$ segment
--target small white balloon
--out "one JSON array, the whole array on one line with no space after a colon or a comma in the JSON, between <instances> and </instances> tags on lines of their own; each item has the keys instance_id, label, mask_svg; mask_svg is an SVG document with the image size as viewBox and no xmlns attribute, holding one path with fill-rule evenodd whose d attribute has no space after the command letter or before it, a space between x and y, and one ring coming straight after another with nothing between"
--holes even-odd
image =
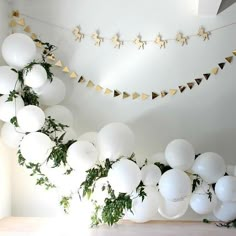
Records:
<instances>
[{"instance_id":1,"label":"small white balloon","mask_svg":"<svg viewBox=\"0 0 236 236\"><path fill-rule=\"evenodd\" d=\"M132 202L132 213L128 211L126 216L131 220L138 223L143 223L152 220L154 216L155 217L158 212L158 208L160 203L160 195L156 187L154 187L148 186L144 188L146 195L143 201L142 202L142 198L140 197L135 196Z\"/></svg>"},{"instance_id":2,"label":"small white balloon","mask_svg":"<svg viewBox=\"0 0 236 236\"><path fill-rule=\"evenodd\" d=\"M98 149L99 147L101 161L108 159L115 161L116 160L120 157L123 156L127 157L131 156L132 153L134 149L134 135L133 133L128 126L122 123L110 123L102 128L98 134Z\"/></svg>"},{"instance_id":3,"label":"small white balloon","mask_svg":"<svg viewBox=\"0 0 236 236\"><path fill-rule=\"evenodd\" d=\"M220 220L221 221L228 222L233 220L236 219L236 202L221 202L219 201L213 212L216 218Z\"/></svg>"},{"instance_id":4,"label":"small white balloon","mask_svg":"<svg viewBox=\"0 0 236 236\"><path fill-rule=\"evenodd\" d=\"M18 69L22 69L24 67L29 63L32 62L36 55L36 47L34 41L28 36L24 34L20 33L14 33L5 38L2 45L2 55L7 64L13 67Z\"/></svg>"},{"instance_id":5,"label":"small white balloon","mask_svg":"<svg viewBox=\"0 0 236 236\"><path fill-rule=\"evenodd\" d=\"M37 90L35 90L35 91L39 97L39 100L40 104L48 106L52 106L56 105L60 103L64 100L66 93L66 89L65 85L63 81L56 77L53 77L53 78L52 82L48 81L44 86Z\"/></svg>"},{"instance_id":6,"label":"small white balloon","mask_svg":"<svg viewBox=\"0 0 236 236\"><path fill-rule=\"evenodd\" d=\"M33 105L28 105L19 110L19 111L17 115L17 119L19 126L23 131L28 132L34 132L39 130L43 127L45 120L45 115L41 108L38 107Z\"/></svg>"},{"instance_id":7,"label":"small white balloon","mask_svg":"<svg viewBox=\"0 0 236 236\"><path fill-rule=\"evenodd\" d=\"M197 187L197 188L193 193L190 200L190 205L193 210L194 211L199 214L202 215L211 213L216 206L217 204L217 199L215 194L211 186L210 186L205 183L204 183Z\"/></svg>"},{"instance_id":8,"label":"small white balloon","mask_svg":"<svg viewBox=\"0 0 236 236\"><path fill-rule=\"evenodd\" d=\"M141 170L142 180L143 184L147 186L156 186L159 181L161 177L161 172L160 168L153 164L151 164L144 166Z\"/></svg>"},{"instance_id":9,"label":"small white balloon","mask_svg":"<svg viewBox=\"0 0 236 236\"><path fill-rule=\"evenodd\" d=\"M79 171L80 170L87 170L91 168L96 164L98 157L98 153L96 148L90 143L86 141L77 141L70 146L67 152L67 161L71 168L72 168Z\"/></svg>"},{"instance_id":10,"label":"small white balloon","mask_svg":"<svg viewBox=\"0 0 236 236\"><path fill-rule=\"evenodd\" d=\"M8 94L13 90L15 89L16 91L18 90L20 86L18 82L17 84L18 76L19 75L10 68L12 67L7 66L0 66L0 94Z\"/></svg>"},{"instance_id":11,"label":"small white balloon","mask_svg":"<svg viewBox=\"0 0 236 236\"><path fill-rule=\"evenodd\" d=\"M191 168L193 164L195 156L195 154L193 146L187 141L183 139L178 139L174 140L167 145L165 152L165 157L169 165L173 168L176 168L185 171Z\"/></svg>"},{"instance_id":12,"label":"small white balloon","mask_svg":"<svg viewBox=\"0 0 236 236\"><path fill-rule=\"evenodd\" d=\"M157 153L153 155L147 159L148 164L151 164L158 163L158 162L165 165L168 165L168 161L167 163L165 156L165 153L161 152L160 152L158 153Z\"/></svg>"},{"instance_id":13,"label":"small white balloon","mask_svg":"<svg viewBox=\"0 0 236 236\"><path fill-rule=\"evenodd\" d=\"M211 152L207 152L198 156L193 165L192 169L194 173L199 175L203 180L209 184L216 183L218 179L225 175L225 171L226 173L226 168L224 160L221 156L215 153Z\"/></svg>"},{"instance_id":14,"label":"small white balloon","mask_svg":"<svg viewBox=\"0 0 236 236\"><path fill-rule=\"evenodd\" d=\"M10 123L6 123L2 126L1 133L2 141L9 147L14 149L19 147L20 142L23 138L25 134L24 133L24 132Z\"/></svg>"},{"instance_id":15,"label":"small white balloon","mask_svg":"<svg viewBox=\"0 0 236 236\"><path fill-rule=\"evenodd\" d=\"M118 192L125 193L130 193L136 189L136 188L139 184L141 180L141 172L137 164L130 160L124 159L122 159L115 163L114 163L108 173L108 179L112 189Z\"/></svg>"},{"instance_id":16,"label":"small white balloon","mask_svg":"<svg viewBox=\"0 0 236 236\"><path fill-rule=\"evenodd\" d=\"M78 141L87 141L91 143L96 147L97 147L97 139L98 133L96 132L88 132L86 133L85 133L78 137Z\"/></svg>"},{"instance_id":17,"label":"small white balloon","mask_svg":"<svg viewBox=\"0 0 236 236\"><path fill-rule=\"evenodd\" d=\"M222 176L217 182L215 186L215 192L218 199L224 202L227 201L236 201L236 177L232 176Z\"/></svg>"},{"instance_id":18,"label":"small white balloon","mask_svg":"<svg viewBox=\"0 0 236 236\"><path fill-rule=\"evenodd\" d=\"M190 196L192 187L190 179L186 173L178 169L173 169L166 171L161 177L159 183L159 187L161 195L166 199L173 202L182 201L187 197Z\"/></svg>"},{"instance_id":19,"label":"small white balloon","mask_svg":"<svg viewBox=\"0 0 236 236\"><path fill-rule=\"evenodd\" d=\"M189 197L185 199L182 201L175 202L164 199L160 194L159 206L158 211L161 216L167 219L173 220L181 217L185 214L188 208L189 204Z\"/></svg>"},{"instance_id":20,"label":"small white balloon","mask_svg":"<svg viewBox=\"0 0 236 236\"><path fill-rule=\"evenodd\" d=\"M9 101L7 102L9 95L4 95L0 97L0 119L5 122L10 122L11 118L15 117L18 113L19 110L24 107L24 103L23 99L19 96L18 96L12 100L14 101Z\"/></svg>"},{"instance_id":21,"label":"small white balloon","mask_svg":"<svg viewBox=\"0 0 236 236\"><path fill-rule=\"evenodd\" d=\"M46 117L50 117L49 116L54 119L58 122L64 125L67 125L71 127L73 126L74 120L72 112L67 108L65 106L59 105L54 105L56 106L48 107L44 112Z\"/></svg>"},{"instance_id":22,"label":"small white balloon","mask_svg":"<svg viewBox=\"0 0 236 236\"><path fill-rule=\"evenodd\" d=\"M52 151L53 143L50 138L46 135L42 133L38 132L34 132L27 134L23 139L20 144L20 150L22 155L26 160L27 162L38 163L43 163L47 159L51 152Z\"/></svg>"}]
</instances>

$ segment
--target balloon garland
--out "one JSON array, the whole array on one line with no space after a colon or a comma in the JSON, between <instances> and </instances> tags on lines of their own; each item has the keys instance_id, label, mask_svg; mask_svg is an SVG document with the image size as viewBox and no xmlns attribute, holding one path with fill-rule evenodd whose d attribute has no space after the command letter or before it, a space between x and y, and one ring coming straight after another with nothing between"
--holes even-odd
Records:
<instances>
[{"instance_id":1,"label":"balloon garland","mask_svg":"<svg viewBox=\"0 0 236 236\"><path fill-rule=\"evenodd\" d=\"M201 215L212 213L220 220L225 222L221 226L235 226L236 210L236 167L231 165L227 168L222 157L215 153L210 152L196 155L193 147L188 141L181 139L175 140L168 144L164 153L159 153L147 159L142 166L138 165L133 152L134 146L134 136L129 127L121 123L111 123L102 128L98 133L94 132L86 133L78 138L73 128L73 114L65 107L59 104L65 97L65 87L62 81L54 76L51 71L52 65L46 62L46 57L51 55L56 46L39 41L45 47L41 59L35 59L36 47L32 39L24 34L17 33L9 36L4 40L2 47L2 55L9 66L0 66L0 93L4 95L0 96L0 119L5 122L1 131L2 140L9 146L18 149L18 163L31 171L31 176L37 176L36 184L44 186L48 189L55 188L67 191L63 193L60 203L64 208L65 212L69 211L70 203L77 194L82 199L88 198L94 207L91 216L91 226L102 224L113 225L124 217L136 222L146 222L152 219L158 213L166 219L175 219L184 215L189 206L197 213Z\"/></svg>"}]
</instances>

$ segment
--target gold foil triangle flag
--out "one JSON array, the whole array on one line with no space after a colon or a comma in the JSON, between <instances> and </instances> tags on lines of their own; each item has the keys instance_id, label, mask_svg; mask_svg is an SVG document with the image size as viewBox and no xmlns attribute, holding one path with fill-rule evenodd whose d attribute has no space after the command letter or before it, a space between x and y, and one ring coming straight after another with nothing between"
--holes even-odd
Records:
<instances>
[{"instance_id":1,"label":"gold foil triangle flag","mask_svg":"<svg viewBox=\"0 0 236 236\"><path fill-rule=\"evenodd\" d=\"M171 95L175 95L177 93L177 89L170 89L169 92Z\"/></svg>"},{"instance_id":2,"label":"gold foil triangle flag","mask_svg":"<svg viewBox=\"0 0 236 236\"><path fill-rule=\"evenodd\" d=\"M77 73L75 72L73 72L69 75L71 76L69 77L74 79L78 77Z\"/></svg>"},{"instance_id":3,"label":"gold foil triangle flag","mask_svg":"<svg viewBox=\"0 0 236 236\"><path fill-rule=\"evenodd\" d=\"M132 95L132 99L134 100L140 97L140 94L136 92L135 91Z\"/></svg>"},{"instance_id":4,"label":"gold foil triangle flag","mask_svg":"<svg viewBox=\"0 0 236 236\"><path fill-rule=\"evenodd\" d=\"M47 56L47 58L48 60L55 61L56 59L54 54L51 54Z\"/></svg>"},{"instance_id":5,"label":"gold foil triangle flag","mask_svg":"<svg viewBox=\"0 0 236 236\"><path fill-rule=\"evenodd\" d=\"M236 55L236 50L235 50L232 52L235 57Z\"/></svg>"},{"instance_id":6,"label":"gold foil triangle flag","mask_svg":"<svg viewBox=\"0 0 236 236\"><path fill-rule=\"evenodd\" d=\"M202 75L204 76L206 80L208 80L210 76L210 73L207 73Z\"/></svg>"},{"instance_id":7,"label":"gold foil triangle flag","mask_svg":"<svg viewBox=\"0 0 236 236\"><path fill-rule=\"evenodd\" d=\"M17 23L17 24L21 26L25 26L25 22L24 18L22 18L18 20Z\"/></svg>"},{"instance_id":8,"label":"gold foil triangle flag","mask_svg":"<svg viewBox=\"0 0 236 236\"><path fill-rule=\"evenodd\" d=\"M69 73L70 71L68 67L66 66L65 66L62 71L66 73Z\"/></svg>"},{"instance_id":9,"label":"gold foil triangle flag","mask_svg":"<svg viewBox=\"0 0 236 236\"><path fill-rule=\"evenodd\" d=\"M152 100L156 99L156 98L160 95L154 92L152 92Z\"/></svg>"},{"instance_id":10,"label":"gold foil triangle flag","mask_svg":"<svg viewBox=\"0 0 236 236\"><path fill-rule=\"evenodd\" d=\"M161 97L164 98L168 93L169 92L163 91L161 91Z\"/></svg>"},{"instance_id":11,"label":"gold foil triangle flag","mask_svg":"<svg viewBox=\"0 0 236 236\"><path fill-rule=\"evenodd\" d=\"M63 66L61 60L58 60L55 64L55 66L60 67L62 67Z\"/></svg>"},{"instance_id":12,"label":"gold foil triangle flag","mask_svg":"<svg viewBox=\"0 0 236 236\"><path fill-rule=\"evenodd\" d=\"M30 33L31 33L31 29L30 26L26 26L24 29L25 32Z\"/></svg>"},{"instance_id":13,"label":"gold foil triangle flag","mask_svg":"<svg viewBox=\"0 0 236 236\"><path fill-rule=\"evenodd\" d=\"M195 80L198 85L200 85L202 81L202 78L196 78Z\"/></svg>"},{"instance_id":14,"label":"gold foil triangle flag","mask_svg":"<svg viewBox=\"0 0 236 236\"><path fill-rule=\"evenodd\" d=\"M219 67L216 67L212 69L211 72L212 74L216 75L217 74L219 69L217 68Z\"/></svg>"},{"instance_id":15,"label":"gold foil triangle flag","mask_svg":"<svg viewBox=\"0 0 236 236\"><path fill-rule=\"evenodd\" d=\"M110 90L112 89L106 88L104 94L108 95L112 93L114 91Z\"/></svg>"},{"instance_id":16,"label":"gold foil triangle flag","mask_svg":"<svg viewBox=\"0 0 236 236\"><path fill-rule=\"evenodd\" d=\"M221 63L218 64L221 69L222 71L225 65L225 62Z\"/></svg>"},{"instance_id":17,"label":"gold foil triangle flag","mask_svg":"<svg viewBox=\"0 0 236 236\"><path fill-rule=\"evenodd\" d=\"M125 99L131 96L130 95L130 94L126 92L123 92L123 99Z\"/></svg>"},{"instance_id":18,"label":"gold foil triangle flag","mask_svg":"<svg viewBox=\"0 0 236 236\"><path fill-rule=\"evenodd\" d=\"M97 92L101 92L103 89L103 87L99 85L98 84L95 88L95 89Z\"/></svg>"},{"instance_id":19,"label":"gold foil triangle flag","mask_svg":"<svg viewBox=\"0 0 236 236\"><path fill-rule=\"evenodd\" d=\"M37 36L34 32L33 34L32 32L31 37L33 40L37 39Z\"/></svg>"},{"instance_id":20,"label":"gold foil triangle flag","mask_svg":"<svg viewBox=\"0 0 236 236\"><path fill-rule=\"evenodd\" d=\"M225 60L230 63L232 62L233 58L233 56L228 56L230 57L226 57Z\"/></svg>"},{"instance_id":21,"label":"gold foil triangle flag","mask_svg":"<svg viewBox=\"0 0 236 236\"><path fill-rule=\"evenodd\" d=\"M195 83L194 82L191 82L187 83L187 84L190 90L193 88Z\"/></svg>"},{"instance_id":22,"label":"gold foil triangle flag","mask_svg":"<svg viewBox=\"0 0 236 236\"><path fill-rule=\"evenodd\" d=\"M117 97L120 96L121 92L117 90L114 90L113 97Z\"/></svg>"},{"instance_id":23,"label":"gold foil triangle flag","mask_svg":"<svg viewBox=\"0 0 236 236\"><path fill-rule=\"evenodd\" d=\"M142 93L141 98L143 100L144 100L148 99L150 95L148 95L144 93Z\"/></svg>"},{"instance_id":24,"label":"gold foil triangle flag","mask_svg":"<svg viewBox=\"0 0 236 236\"><path fill-rule=\"evenodd\" d=\"M86 81L82 75L78 81L78 83L84 83Z\"/></svg>"},{"instance_id":25,"label":"gold foil triangle flag","mask_svg":"<svg viewBox=\"0 0 236 236\"><path fill-rule=\"evenodd\" d=\"M91 88L93 88L95 86L93 82L90 80L89 80L86 87Z\"/></svg>"},{"instance_id":26,"label":"gold foil triangle flag","mask_svg":"<svg viewBox=\"0 0 236 236\"><path fill-rule=\"evenodd\" d=\"M186 88L186 86L178 86L181 93L183 93Z\"/></svg>"},{"instance_id":27,"label":"gold foil triangle flag","mask_svg":"<svg viewBox=\"0 0 236 236\"><path fill-rule=\"evenodd\" d=\"M15 20L11 20L9 24L9 26L13 28L14 26L15 28L17 24Z\"/></svg>"},{"instance_id":28,"label":"gold foil triangle flag","mask_svg":"<svg viewBox=\"0 0 236 236\"><path fill-rule=\"evenodd\" d=\"M15 17L19 17L20 15L19 11L17 10L13 10L12 12L12 16Z\"/></svg>"}]
</instances>

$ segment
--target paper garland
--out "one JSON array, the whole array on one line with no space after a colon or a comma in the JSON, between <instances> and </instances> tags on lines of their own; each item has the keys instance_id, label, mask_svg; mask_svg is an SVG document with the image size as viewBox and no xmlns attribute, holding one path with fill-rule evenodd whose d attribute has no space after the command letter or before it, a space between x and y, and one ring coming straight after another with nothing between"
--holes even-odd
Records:
<instances>
[{"instance_id":1,"label":"paper garland","mask_svg":"<svg viewBox=\"0 0 236 236\"><path fill-rule=\"evenodd\" d=\"M225 67L226 63L231 64L235 55L236 57L236 50L232 50L232 55L225 57L224 62L219 63L216 67L212 68L209 73L203 73L203 76L201 78L197 78L185 84L180 85L175 88L166 89L159 92L154 91L149 94L142 92L135 92L119 91L118 89L104 88L100 85L95 83L91 80L86 80L83 76L79 76L75 71L71 71L64 63L53 54L47 59L49 60L64 73L68 74L69 78L74 79L78 79L78 84L84 85L90 89L94 89L98 92L105 95L111 95L115 98L121 97L124 101L129 98L136 100L140 99L143 101L149 100L147 99L155 100L158 98L164 98L168 95L173 96L179 93L183 93L187 89L191 90L196 87L195 85L199 86L205 78L206 82L212 75L217 75L220 68L222 71ZM31 32L31 27L25 24L25 19L20 17L19 11L13 11L12 15L13 19L11 20L10 25L13 28L18 25L24 27L24 31L30 34L31 38L36 39L37 35ZM104 38L100 37L98 31L92 36L95 41L95 44L99 46L103 42ZM135 43L138 48L143 48L146 43L144 40L143 42L140 35L135 39ZM159 34L155 41L159 46L165 48L167 41L163 40ZM177 37L180 44L187 44L188 36L183 36L180 32ZM119 39L119 35L115 35L113 39L115 47L119 47L124 43ZM199 34L205 41L209 36L209 32L205 32L202 28L201 32L199 29ZM80 41L84 36L78 29L77 32L77 40ZM36 42L36 46L40 48L43 46ZM15 19L19 18L21 19Z\"/></svg>"}]
</instances>

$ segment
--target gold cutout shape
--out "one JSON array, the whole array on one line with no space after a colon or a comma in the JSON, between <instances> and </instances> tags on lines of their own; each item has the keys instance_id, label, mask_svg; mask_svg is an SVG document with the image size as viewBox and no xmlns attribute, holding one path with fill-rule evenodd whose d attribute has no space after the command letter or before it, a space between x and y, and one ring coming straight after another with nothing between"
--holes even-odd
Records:
<instances>
[{"instance_id":1,"label":"gold cutout shape","mask_svg":"<svg viewBox=\"0 0 236 236\"><path fill-rule=\"evenodd\" d=\"M160 46L160 50L162 48L166 48L166 44L169 42L166 40L162 40L162 36L159 34L156 38L154 42L158 45Z\"/></svg>"},{"instance_id":2,"label":"gold cutout shape","mask_svg":"<svg viewBox=\"0 0 236 236\"><path fill-rule=\"evenodd\" d=\"M17 19L20 15L19 11L17 10L13 11L12 12L12 17L17 17Z\"/></svg>"},{"instance_id":3,"label":"gold cutout shape","mask_svg":"<svg viewBox=\"0 0 236 236\"><path fill-rule=\"evenodd\" d=\"M200 85L202 81L202 78L196 78L195 80L198 85Z\"/></svg>"},{"instance_id":4,"label":"gold cutout shape","mask_svg":"<svg viewBox=\"0 0 236 236\"><path fill-rule=\"evenodd\" d=\"M152 92L152 100L156 99L156 98L160 95L154 92Z\"/></svg>"},{"instance_id":5,"label":"gold cutout shape","mask_svg":"<svg viewBox=\"0 0 236 236\"><path fill-rule=\"evenodd\" d=\"M106 88L104 94L108 95L112 93L114 91L110 90L112 89Z\"/></svg>"},{"instance_id":6,"label":"gold cutout shape","mask_svg":"<svg viewBox=\"0 0 236 236\"><path fill-rule=\"evenodd\" d=\"M120 49L121 45L123 45L123 41L121 41L119 35L117 34L114 36L113 36L111 40L114 45L114 48L116 48Z\"/></svg>"},{"instance_id":7,"label":"gold cutout shape","mask_svg":"<svg viewBox=\"0 0 236 236\"><path fill-rule=\"evenodd\" d=\"M126 92L123 92L123 99L125 99L131 96L130 95L130 94Z\"/></svg>"},{"instance_id":8,"label":"gold cutout shape","mask_svg":"<svg viewBox=\"0 0 236 236\"><path fill-rule=\"evenodd\" d=\"M133 43L139 48L137 49L144 49L145 45L147 44L146 41L142 41L141 38L141 36L139 35L134 39Z\"/></svg>"},{"instance_id":9,"label":"gold cutout shape","mask_svg":"<svg viewBox=\"0 0 236 236\"><path fill-rule=\"evenodd\" d=\"M216 67L212 69L211 72L212 74L216 75L217 74L219 69L217 68L219 67Z\"/></svg>"},{"instance_id":10,"label":"gold cutout shape","mask_svg":"<svg viewBox=\"0 0 236 236\"><path fill-rule=\"evenodd\" d=\"M68 67L66 66L65 66L62 71L66 73L69 73L70 71Z\"/></svg>"},{"instance_id":11,"label":"gold cutout shape","mask_svg":"<svg viewBox=\"0 0 236 236\"><path fill-rule=\"evenodd\" d=\"M21 26L25 26L25 22L24 18L22 18L18 20L17 23L17 24Z\"/></svg>"},{"instance_id":12,"label":"gold cutout shape","mask_svg":"<svg viewBox=\"0 0 236 236\"><path fill-rule=\"evenodd\" d=\"M103 87L99 85L98 84L95 88L96 91L101 92L103 89Z\"/></svg>"},{"instance_id":13,"label":"gold cutout shape","mask_svg":"<svg viewBox=\"0 0 236 236\"><path fill-rule=\"evenodd\" d=\"M91 88L92 88L96 85L90 80L89 80L86 87Z\"/></svg>"},{"instance_id":14,"label":"gold cutout shape","mask_svg":"<svg viewBox=\"0 0 236 236\"><path fill-rule=\"evenodd\" d=\"M82 83L86 82L86 81L82 75L78 81L78 83Z\"/></svg>"},{"instance_id":15,"label":"gold cutout shape","mask_svg":"<svg viewBox=\"0 0 236 236\"><path fill-rule=\"evenodd\" d=\"M178 86L179 89L182 94L186 88L186 86Z\"/></svg>"},{"instance_id":16,"label":"gold cutout shape","mask_svg":"<svg viewBox=\"0 0 236 236\"><path fill-rule=\"evenodd\" d=\"M55 61L56 59L54 54L50 54L52 55L48 55L47 58L48 59L52 61Z\"/></svg>"},{"instance_id":17,"label":"gold cutout shape","mask_svg":"<svg viewBox=\"0 0 236 236\"><path fill-rule=\"evenodd\" d=\"M117 90L114 90L113 97L117 97L120 96L121 92Z\"/></svg>"},{"instance_id":18,"label":"gold cutout shape","mask_svg":"<svg viewBox=\"0 0 236 236\"><path fill-rule=\"evenodd\" d=\"M70 78L74 79L78 77L77 73L76 72L72 72L70 75Z\"/></svg>"},{"instance_id":19,"label":"gold cutout shape","mask_svg":"<svg viewBox=\"0 0 236 236\"><path fill-rule=\"evenodd\" d=\"M210 76L210 73L206 73L202 75L204 76L206 80L208 80Z\"/></svg>"},{"instance_id":20,"label":"gold cutout shape","mask_svg":"<svg viewBox=\"0 0 236 236\"><path fill-rule=\"evenodd\" d=\"M135 91L132 95L132 99L134 100L140 97L140 94L136 92Z\"/></svg>"},{"instance_id":21,"label":"gold cutout shape","mask_svg":"<svg viewBox=\"0 0 236 236\"><path fill-rule=\"evenodd\" d=\"M80 41L84 38L84 34L80 31L80 27L77 26L73 31L72 33L73 33L75 37L75 41L82 42Z\"/></svg>"},{"instance_id":22,"label":"gold cutout shape","mask_svg":"<svg viewBox=\"0 0 236 236\"><path fill-rule=\"evenodd\" d=\"M193 88L195 83L194 82L191 82L187 83L187 84L190 90Z\"/></svg>"},{"instance_id":23,"label":"gold cutout shape","mask_svg":"<svg viewBox=\"0 0 236 236\"><path fill-rule=\"evenodd\" d=\"M144 100L148 99L150 95L143 93L142 92L141 99Z\"/></svg>"},{"instance_id":24,"label":"gold cutout shape","mask_svg":"<svg viewBox=\"0 0 236 236\"><path fill-rule=\"evenodd\" d=\"M26 26L24 29L25 32L30 33L31 33L31 29L30 26Z\"/></svg>"},{"instance_id":25,"label":"gold cutout shape","mask_svg":"<svg viewBox=\"0 0 236 236\"><path fill-rule=\"evenodd\" d=\"M55 64L55 66L60 67L64 66L63 65L61 61L62 60L58 60Z\"/></svg>"},{"instance_id":26,"label":"gold cutout shape","mask_svg":"<svg viewBox=\"0 0 236 236\"><path fill-rule=\"evenodd\" d=\"M95 42L95 46L100 46L101 44L104 40L102 37L100 37L98 32L97 32L93 34L92 33L92 38Z\"/></svg>"},{"instance_id":27,"label":"gold cutout shape","mask_svg":"<svg viewBox=\"0 0 236 236\"><path fill-rule=\"evenodd\" d=\"M225 60L229 63L231 63L233 59L233 56L228 56L230 57L226 57Z\"/></svg>"},{"instance_id":28,"label":"gold cutout shape","mask_svg":"<svg viewBox=\"0 0 236 236\"><path fill-rule=\"evenodd\" d=\"M183 36L183 35L180 31L178 34L177 32L176 39L177 43L178 42L183 46L188 44L188 41L189 37L187 36Z\"/></svg>"},{"instance_id":29,"label":"gold cutout shape","mask_svg":"<svg viewBox=\"0 0 236 236\"><path fill-rule=\"evenodd\" d=\"M177 93L177 89L170 89L169 92L172 96L176 94Z\"/></svg>"},{"instance_id":30,"label":"gold cutout shape","mask_svg":"<svg viewBox=\"0 0 236 236\"><path fill-rule=\"evenodd\" d=\"M225 62L221 63L219 63L218 66L219 66L222 71L225 65Z\"/></svg>"},{"instance_id":31,"label":"gold cutout shape","mask_svg":"<svg viewBox=\"0 0 236 236\"><path fill-rule=\"evenodd\" d=\"M209 38L210 32L206 32L204 27L200 27L200 28L197 35L200 37L202 37L204 41L209 40Z\"/></svg>"},{"instance_id":32,"label":"gold cutout shape","mask_svg":"<svg viewBox=\"0 0 236 236\"><path fill-rule=\"evenodd\" d=\"M33 40L37 39L37 36L34 32L33 34L32 32L31 37Z\"/></svg>"},{"instance_id":33,"label":"gold cutout shape","mask_svg":"<svg viewBox=\"0 0 236 236\"><path fill-rule=\"evenodd\" d=\"M9 24L9 26L13 28L16 27L17 24L15 20L11 20Z\"/></svg>"},{"instance_id":34,"label":"gold cutout shape","mask_svg":"<svg viewBox=\"0 0 236 236\"><path fill-rule=\"evenodd\" d=\"M163 91L161 91L161 97L164 98L168 93L169 92Z\"/></svg>"},{"instance_id":35,"label":"gold cutout shape","mask_svg":"<svg viewBox=\"0 0 236 236\"><path fill-rule=\"evenodd\" d=\"M235 49L232 53L235 57L236 55L236 51Z\"/></svg>"},{"instance_id":36,"label":"gold cutout shape","mask_svg":"<svg viewBox=\"0 0 236 236\"><path fill-rule=\"evenodd\" d=\"M41 42L36 42L35 45L36 43L36 47L40 48L44 47L43 46Z\"/></svg>"}]
</instances>

